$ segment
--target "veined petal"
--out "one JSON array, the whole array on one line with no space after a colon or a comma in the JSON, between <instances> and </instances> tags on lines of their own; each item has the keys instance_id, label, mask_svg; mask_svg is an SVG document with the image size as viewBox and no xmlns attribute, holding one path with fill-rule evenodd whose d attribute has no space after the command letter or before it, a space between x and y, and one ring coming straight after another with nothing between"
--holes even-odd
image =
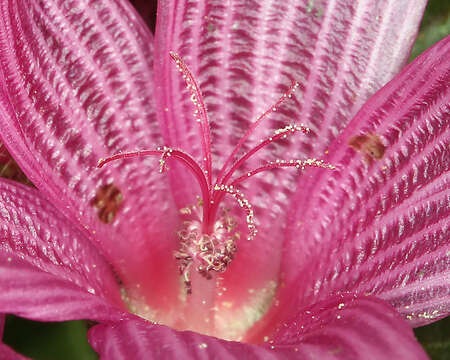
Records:
<instances>
[{"instance_id":1,"label":"veined petal","mask_svg":"<svg viewBox=\"0 0 450 360\"><path fill-rule=\"evenodd\" d=\"M259 140L272 135L275 130L292 123L304 123L312 129L312 135L278 143L251 164L257 166L264 162L279 159L305 159L308 155L321 159L329 142L337 136L368 97L397 73L408 57L426 1L393 0L379 1L254 1L181 1L165 0L159 2L155 47L155 76L158 116L167 144L184 149L200 159L202 155L202 143L190 98L184 81L169 56L169 50L179 53L197 79L202 91L211 122L213 165L215 175L252 122L275 102L288 88L294 79L300 83L295 95L259 126L242 149L247 150ZM284 170L254 177L240 187L253 206L259 232L253 242L239 241L236 260L224 276L225 287L232 298L246 298L248 289L263 287L272 281L277 281L282 248L279 234L284 232L286 207L298 175L295 170ZM191 178L177 175L174 181L180 189L198 189ZM232 202L230 206L238 220L241 215ZM244 174L252 167L242 169Z\"/></svg>"},{"instance_id":2,"label":"veined petal","mask_svg":"<svg viewBox=\"0 0 450 360\"><path fill-rule=\"evenodd\" d=\"M207 359L211 358L230 359L343 359L348 360L374 357L378 359L428 359L424 353L407 324L391 307L380 301L368 299L340 299L321 304L299 314L298 318L282 326L275 338L269 340L263 345L246 344L238 342L230 342L190 332L178 332L166 327L152 324L141 320L133 320L118 322L112 325L104 324L97 325L89 331L90 343L102 358L109 359L145 358L150 359ZM346 308L339 308L340 304L345 304Z\"/></svg>"},{"instance_id":3,"label":"veined petal","mask_svg":"<svg viewBox=\"0 0 450 360\"><path fill-rule=\"evenodd\" d=\"M361 297L343 296L330 299L312 306L299 312L296 317L287 322L280 325L273 338L273 342L291 346L298 345L298 358L305 359L381 359L429 359L416 339L412 330L408 325L390 305L373 297Z\"/></svg>"},{"instance_id":4,"label":"veined petal","mask_svg":"<svg viewBox=\"0 0 450 360\"><path fill-rule=\"evenodd\" d=\"M342 135L329 148L329 161L339 168L334 174L313 173L308 180L301 183L297 194L294 198L290 221L291 227L286 244L285 278L286 284L296 284L298 293L294 307L334 293L353 291L363 294L373 294L387 300L414 325L422 325L450 314L450 250L448 220L449 214L449 162L450 136L449 128L450 110L450 37L447 37L414 61L397 77L376 94L361 110Z\"/></svg>"},{"instance_id":5,"label":"veined petal","mask_svg":"<svg viewBox=\"0 0 450 360\"><path fill-rule=\"evenodd\" d=\"M366 99L399 71L408 57L426 1L390 0L378 2L314 1L291 0L287 2L271 1L234 1L228 4L221 1L179 1L165 0L159 2L155 63L157 90L158 115L167 141L200 157L201 144L197 125L192 115L192 107L184 82L169 57L169 51L179 52L196 77L203 92L210 117L212 134L212 150L216 167L222 165L253 120L273 104L295 79L301 84L293 100L287 102L269 119L261 124L253 135L253 140L268 137L275 129L294 122L302 122L313 129L313 137L278 146L265 160L272 160L290 155L300 157L308 155L321 156L327 145L342 130ZM280 179L264 178L258 186L252 186L252 193L262 188L271 195L288 190L292 177L284 176ZM274 209L284 204L274 196L267 196ZM268 200L258 199L265 208L269 208Z\"/></svg>"},{"instance_id":6,"label":"veined petal","mask_svg":"<svg viewBox=\"0 0 450 360\"><path fill-rule=\"evenodd\" d=\"M188 331L180 332L164 326L156 325L139 319L119 322L112 324L99 324L90 329L88 335L90 344L100 356L100 358L113 360L133 358L158 359L207 359L211 358L230 359L277 359L276 355L270 350L264 347L234 342L230 342Z\"/></svg>"},{"instance_id":7,"label":"veined petal","mask_svg":"<svg viewBox=\"0 0 450 360\"><path fill-rule=\"evenodd\" d=\"M303 122L312 128L317 138L296 142L295 147L302 154L320 154L332 139L342 130L366 99L399 71L409 56L426 1L391 0L377 1L304 1L298 0L282 1L235 1L231 2L188 0L181 1L166 0L159 1L155 65L158 82L158 109L166 135L170 142L190 151L199 152L199 138L195 136L197 126L191 117L189 102L184 83L171 62L169 51L176 51L184 58L197 78L206 100L212 124L213 138L213 151L218 164L222 163L251 122L274 102L289 86L294 79L301 83L296 99L260 127L256 134L258 138L267 136L267 130L296 121Z\"/></svg>"},{"instance_id":8,"label":"veined petal","mask_svg":"<svg viewBox=\"0 0 450 360\"><path fill-rule=\"evenodd\" d=\"M97 166L99 159L112 155L120 151L150 149L163 144L155 118L153 98L154 92L152 75L153 38L140 17L126 0L103 0L92 2L78 1L9 0L0 2L0 131L2 140L32 182L72 221L81 225L89 236L97 241L104 253L115 267L124 283L145 284L157 295L160 287L178 289L176 265L161 267L161 263L172 262L175 237L163 229L173 228L173 222L178 220L167 181L159 174L158 159L134 160L114 163L99 170Z\"/></svg>"},{"instance_id":9,"label":"veined petal","mask_svg":"<svg viewBox=\"0 0 450 360\"><path fill-rule=\"evenodd\" d=\"M72 318L97 318L103 316L98 308L102 306L110 310L114 305L118 308L123 308L118 283L109 265L91 242L35 190L0 178L0 289L0 313L11 313L40 320L66 320Z\"/></svg>"},{"instance_id":10,"label":"veined petal","mask_svg":"<svg viewBox=\"0 0 450 360\"><path fill-rule=\"evenodd\" d=\"M47 321L58 321L88 319L96 321L113 321L129 317L128 313L114 306L110 301L96 294L92 288L87 289L76 284L76 282L63 277L58 273L54 274L42 270L37 266L15 255L0 251L0 286L2 290L0 294L0 308L2 312L9 313L34 320Z\"/></svg>"}]
</instances>

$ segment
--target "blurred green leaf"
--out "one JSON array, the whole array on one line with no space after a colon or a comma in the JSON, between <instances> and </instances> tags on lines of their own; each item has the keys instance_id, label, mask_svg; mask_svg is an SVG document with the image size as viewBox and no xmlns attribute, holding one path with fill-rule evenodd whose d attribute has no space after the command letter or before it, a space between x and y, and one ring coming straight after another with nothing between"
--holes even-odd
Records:
<instances>
[{"instance_id":1,"label":"blurred green leaf","mask_svg":"<svg viewBox=\"0 0 450 360\"><path fill-rule=\"evenodd\" d=\"M450 360L450 319L448 316L447 318L426 326L418 328L414 330L416 336L419 341L423 346L432 360Z\"/></svg>"},{"instance_id":2,"label":"blurred green leaf","mask_svg":"<svg viewBox=\"0 0 450 360\"><path fill-rule=\"evenodd\" d=\"M450 34L450 1L446 0L431 0L428 4L425 12L420 31L411 55L410 60L415 58L428 48L443 38Z\"/></svg>"},{"instance_id":3,"label":"blurred green leaf","mask_svg":"<svg viewBox=\"0 0 450 360\"><path fill-rule=\"evenodd\" d=\"M52 322L37 322L9 315L6 317L5 332L3 341L17 351L36 360L93 360L98 359L97 355L92 349L87 341L87 327L85 321Z\"/></svg>"}]
</instances>

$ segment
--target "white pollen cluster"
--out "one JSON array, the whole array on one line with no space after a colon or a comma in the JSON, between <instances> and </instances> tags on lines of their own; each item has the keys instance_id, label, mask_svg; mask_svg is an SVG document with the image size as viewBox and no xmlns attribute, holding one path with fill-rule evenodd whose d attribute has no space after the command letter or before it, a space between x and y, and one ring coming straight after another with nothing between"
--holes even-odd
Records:
<instances>
[{"instance_id":1,"label":"white pollen cluster","mask_svg":"<svg viewBox=\"0 0 450 360\"><path fill-rule=\"evenodd\" d=\"M304 170L307 167L318 167L333 170L337 168L333 165L326 163L322 160L315 159L314 157L310 159L303 160L295 159L287 160L279 159L269 162L267 166L286 167L295 167L300 170Z\"/></svg>"},{"instance_id":2,"label":"white pollen cluster","mask_svg":"<svg viewBox=\"0 0 450 360\"><path fill-rule=\"evenodd\" d=\"M185 81L186 87L190 94L190 99L194 106L194 110L193 114L195 121L199 123L199 128L202 141L202 151L205 156L204 163L204 169L209 186L211 183L212 166L211 151L211 145L209 121L207 112L200 89L194 77L187 66L182 60L177 53L171 51L170 55L175 62L175 65Z\"/></svg>"},{"instance_id":3,"label":"white pollen cluster","mask_svg":"<svg viewBox=\"0 0 450 360\"><path fill-rule=\"evenodd\" d=\"M283 97L287 98L285 97L291 98L292 96L292 95L300 85L297 81L295 81L292 86L289 90L289 91L283 94Z\"/></svg>"},{"instance_id":4,"label":"white pollen cluster","mask_svg":"<svg viewBox=\"0 0 450 360\"><path fill-rule=\"evenodd\" d=\"M199 93L200 91L195 81L191 75L189 71L185 65L180 59L178 54L171 52L170 55L175 59L175 63L176 67L181 74L182 72L182 76L185 81L186 85L186 89L190 92L190 99L193 104L195 108L193 114L195 121L200 123L202 121L201 117L205 112L204 105L201 100L201 96Z\"/></svg>"},{"instance_id":5,"label":"white pollen cluster","mask_svg":"<svg viewBox=\"0 0 450 360\"><path fill-rule=\"evenodd\" d=\"M161 157L159 161L160 168L159 172L162 173L166 170L166 159L172 155L173 149L165 146L163 147L158 147L157 149L158 151L162 151L162 153Z\"/></svg>"},{"instance_id":6,"label":"white pollen cluster","mask_svg":"<svg viewBox=\"0 0 450 360\"><path fill-rule=\"evenodd\" d=\"M306 134L310 132L310 129L303 124L302 123L298 125L296 124L291 124L279 129L275 130L274 134L277 135L281 134L294 133L298 131L300 131Z\"/></svg>"},{"instance_id":7,"label":"white pollen cluster","mask_svg":"<svg viewBox=\"0 0 450 360\"><path fill-rule=\"evenodd\" d=\"M246 213L246 219L247 225L249 232L248 240L252 240L257 234L257 229L254 222L254 214L252 206L239 189L237 189L232 185L216 185L213 190L219 191L223 191L232 195L236 200L241 208L243 208Z\"/></svg>"},{"instance_id":8,"label":"white pollen cluster","mask_svg":"<svg viewBox=\"0 0 450 360\"><path fill-rule=\"evenodd\" d=\"M221 273L225 271L233 259L237 249L235 243L239 238L239 233L234 231L236 226L234 218L229 215L227 211L223 211L222 216L215 222L213 231L209 234L203 233L202 224L199 209L195 206L181 209L180 213L184 215L198 215L198 219L185 221L185 228L177 233L180 243L180 249L174 252L174 256L179 262L179 270L184 279L188 295L192 293L192 285L190 279L190 272L193 267L201 275L208 280L212 278L212 271Z\"/></svg>"}]
</instances>

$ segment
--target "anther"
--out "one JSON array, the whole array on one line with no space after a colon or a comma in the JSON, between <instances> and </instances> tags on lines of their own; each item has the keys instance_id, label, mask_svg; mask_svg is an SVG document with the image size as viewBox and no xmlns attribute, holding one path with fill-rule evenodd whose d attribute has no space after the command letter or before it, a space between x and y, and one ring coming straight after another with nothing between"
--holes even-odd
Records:
<instances>
[{"instance_id":1,"label":"anther","mask_svg":"<svg viewBox=\"0 0 450 360\"><path fill-rule=\"evenodd\" d=\"M246 214L246 218L247 226L249 233L248 240L252 240L256 236L257 232L256 227L254 223L254 213L251 205L244 195L240 191L235 189L233 186L221 185L222 186L215 185L214 190L218 191L222 191L226 193L231 194L236 200L241 208L243 208Z\"/></svg>"}]
</instances>

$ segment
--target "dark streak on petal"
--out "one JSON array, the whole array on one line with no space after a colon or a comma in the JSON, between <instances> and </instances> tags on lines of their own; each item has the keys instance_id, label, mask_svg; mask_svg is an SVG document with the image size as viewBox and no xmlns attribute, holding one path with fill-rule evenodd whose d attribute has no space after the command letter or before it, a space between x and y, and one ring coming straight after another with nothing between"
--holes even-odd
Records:
<instances>
[{"instance_id":1,"label":"dark streak on petal","mask_svg":"<svg viewBox=\"0 0 450 360\"><path fill-rule=\"evenodd\" d=\"M99 188L96 195L91 202L93 206L99 209L98 216L101 221L105 223L110 223L114 218L117 212L120 208L123 201L123 196L120 190L116 186L112 184L108 184L103 186Z\"/></svg>"},{"instance_id":2,"label":"dark streak on petal","mask_svg":"<svg viewBox=\"0 0 450 360\"><path fill-rule=\"evenodd\" d=\"M0 143L0 177L9 179L28 185L32 186L32 183L28 180L26 176L11 156L6 149L3 144Z\"/></svg>"}]
</instances>

